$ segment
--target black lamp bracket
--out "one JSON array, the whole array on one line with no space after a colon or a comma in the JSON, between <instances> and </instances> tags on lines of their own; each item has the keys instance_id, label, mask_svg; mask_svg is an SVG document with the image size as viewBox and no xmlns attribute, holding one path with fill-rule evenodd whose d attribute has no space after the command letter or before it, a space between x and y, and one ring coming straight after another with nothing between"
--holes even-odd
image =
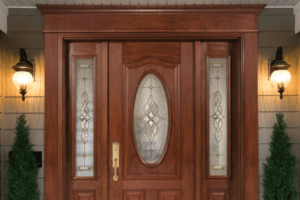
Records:
<instances>
[{"instance_id":1,"label":"black lamp bracket","mask_svg":"<svg viewBox=\"0 0 300 200\"><path fill-rule=\"evenodd\" d=\"M16 71L25 71L30 72L34 77L34 64L31 62L27 60L27 56L26 52L24 48L21 48L19 53L20 55L20 59L18 63L14 66L12 68Z\"/></svg>"},{"instance_id":2,"label":"black lamp bracket","mask_svg":"<svg viewBox=\"0 0 300 200\"><path fill-rule=\"evenodd\" d=\"M283 51L282 47L278 47L276 54L276 59L272 61L269 61L269 79L270 77L270 76L274 71L279 70L287 70L291 65L287 63L287 62L283 60Z\"/></svg>"}]
</instances>

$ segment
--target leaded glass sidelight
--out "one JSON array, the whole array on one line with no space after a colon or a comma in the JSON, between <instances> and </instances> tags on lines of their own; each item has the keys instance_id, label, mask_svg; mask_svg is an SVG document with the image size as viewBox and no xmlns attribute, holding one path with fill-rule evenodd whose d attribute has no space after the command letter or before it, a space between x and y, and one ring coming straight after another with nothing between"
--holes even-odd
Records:
<instances>
[{"instance_id":1,"label":"leaded glass sidelight","mask_svg":"<svg viewBox=\"0 0 300 200\"><path fill-rule=\"evenodd\" d=\"M228 169L227 171L228 164L228 154L227 150L228 143L227 134L228 136L227 122L228 120L227 115L227 103L228 99L227 96L228 92L227 83L227 62L228 58L209 58L208 68L209 76L209 176L228 176Z\"/></svg>"},{"instance_id":2,"label":"leaded glass sidelight","mask_svg":"<svg viewBox=\"0 0 300 200\"><path fill-rule=\"evenodd\" d=\"M161 160L167 146L169 119L169 114L167 96L166 92L160 80L156 75L152 74L148 74L141 81L139 86L135 97L134 110L134 133L137 149L140 156L143 162L150 165L157 164Z\"/></svg>"},{"instance_id":3,"label":"leaded glass sidelight","mask_svg":"<svg viewBox=\"0 0 300 200\"><path fill-rule=\"evenodd\" d=\"M75 65L76 67L76 90L75 94L76 124L75 141L76 139L76 157L75 161L76 169L76 177L94 177L94 58L86 58L84 59L76 59Z\"/></svg>"}]
</instances>

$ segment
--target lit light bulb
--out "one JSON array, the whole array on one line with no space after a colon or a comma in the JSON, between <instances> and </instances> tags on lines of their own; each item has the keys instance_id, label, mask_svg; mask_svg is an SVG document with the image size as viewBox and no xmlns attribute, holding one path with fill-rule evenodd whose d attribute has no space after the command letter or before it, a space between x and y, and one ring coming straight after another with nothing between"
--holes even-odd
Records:
<instances>
[{"instance_id":1,"label":"lit light bulb","mask_svg":"<svg viewBox=\"0 0 300 200\"><path fill-rule=\"evenodd\" d=\"M290 75L289 71L285 70L275 70L271 75L270 79L272 83L273 87L277 87L278 89L285 88L287 87L291 80L291 73Z\"/></svg>"},{"instance_id":2,"label":"lit light bulb","mask_svg":"<svg viewBox=\"0 0 300 200\"><path fill-rule=\"evenodd\" d=\"M14 74L12 79L14 84L19 91L22 95L23 96L22 98L24 101L25 97L24 96L27 92L32 86L32 82L34 81L32 74L30 72L22 71L18 71Z\"/></svg>"}]
</instances>

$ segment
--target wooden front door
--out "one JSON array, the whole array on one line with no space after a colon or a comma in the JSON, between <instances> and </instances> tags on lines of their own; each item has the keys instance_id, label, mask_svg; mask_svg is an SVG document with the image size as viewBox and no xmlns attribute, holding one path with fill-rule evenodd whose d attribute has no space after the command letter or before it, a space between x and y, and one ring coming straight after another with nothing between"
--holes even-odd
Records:
<instances>
[{"instance_id":1,"label":"wooden front door","mask_svg":"<svg viewBox=\"0 0 300 200\"><path fill-rule=\"evenodd\" d=\"M110 42L109 47L109 169L109 199L114 200L193 200L195 193L194 139L193 75L193 42ZM117 171L119 179L114 182L113 177L115 172L112 168L112 145L115 141L120 144L120 165Z\"/></svg>"},{"instance_id":2,"label":"wooden front door","mask_svg":"<svg viewBox=\"0 0 300 200\"><path fill-rule=\"evenodd\" d=\"M236 40L222 42L212 41L135 41L118 42L114 41L88 42L71 42L68 46L68 57L64 74L66 102L66 118L72 119L66 121L66 160L65 171L66 177L64 186L67 190L66 199L78 200L193 200L197 198L201 200L221 199L226 200L240 200L241 176L239 170L241 166L240 150L241 148L239 107L240 75L239 65L240 61L240 42Z\"/></svg>"},{"instance_id":3,"label":"wooden front door","mask_svg":"<svg viewBox=\"0 0 300 200\"><path fill-rule=\"evenodd\" d=\"M146 5L128 6L94 5L90 6L54 5L38 5L39 10L44 14L45 26L45 200L147 200L151 199L176 200L258 200L258 160L257 57L257 17L264 5ZM113 168L113 143L117 145L114 151L119 152L117 169Z\"/></svg>"}]
</instances>

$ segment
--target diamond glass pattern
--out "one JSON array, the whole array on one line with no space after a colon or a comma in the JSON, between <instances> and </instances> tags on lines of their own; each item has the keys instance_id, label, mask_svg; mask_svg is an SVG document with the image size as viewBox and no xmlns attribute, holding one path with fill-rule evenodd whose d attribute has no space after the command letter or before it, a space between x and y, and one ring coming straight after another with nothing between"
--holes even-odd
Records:
<instances>
[{"instance_id":1,"label":"diamond glass pattern","mask_svg":"<svg viewBox=\"0 0 300 200\"><path fill-rule=\"evenodd\" d=\"M161 157L164 151L166 144L168 133L168 104L166 95L165 90L161 82L157 76L153 74L147 74L142 80L139 86L135 97L134 112L134 131L135 139L138 150L143 162L150 164L155 164Z\"/></svg>"},{"instance_id":2,"label":"diamond glass pattern","mask_svg":"<svg viewBox=\"0 0 300 200\"><path fill-rule=\"evenodd\" d=\"M214 176L227 176L227 58L209 58L209 116L210 114L209 123L209 175Z\"/></svg>"},{"instance_id":3,"label":"diamond glass pattern","mask_svg":"<svg viewBox=\"0 0 300 200\"><path fill-rule=\"evenodd\" d=\"M76 163L76 177L94 177L94 123L93 111L94 113L94 108L93 104L94 100L94 62L92 57L88 59L76 59L76 104L76 139Z\"/></svg>"}]
</instances>

